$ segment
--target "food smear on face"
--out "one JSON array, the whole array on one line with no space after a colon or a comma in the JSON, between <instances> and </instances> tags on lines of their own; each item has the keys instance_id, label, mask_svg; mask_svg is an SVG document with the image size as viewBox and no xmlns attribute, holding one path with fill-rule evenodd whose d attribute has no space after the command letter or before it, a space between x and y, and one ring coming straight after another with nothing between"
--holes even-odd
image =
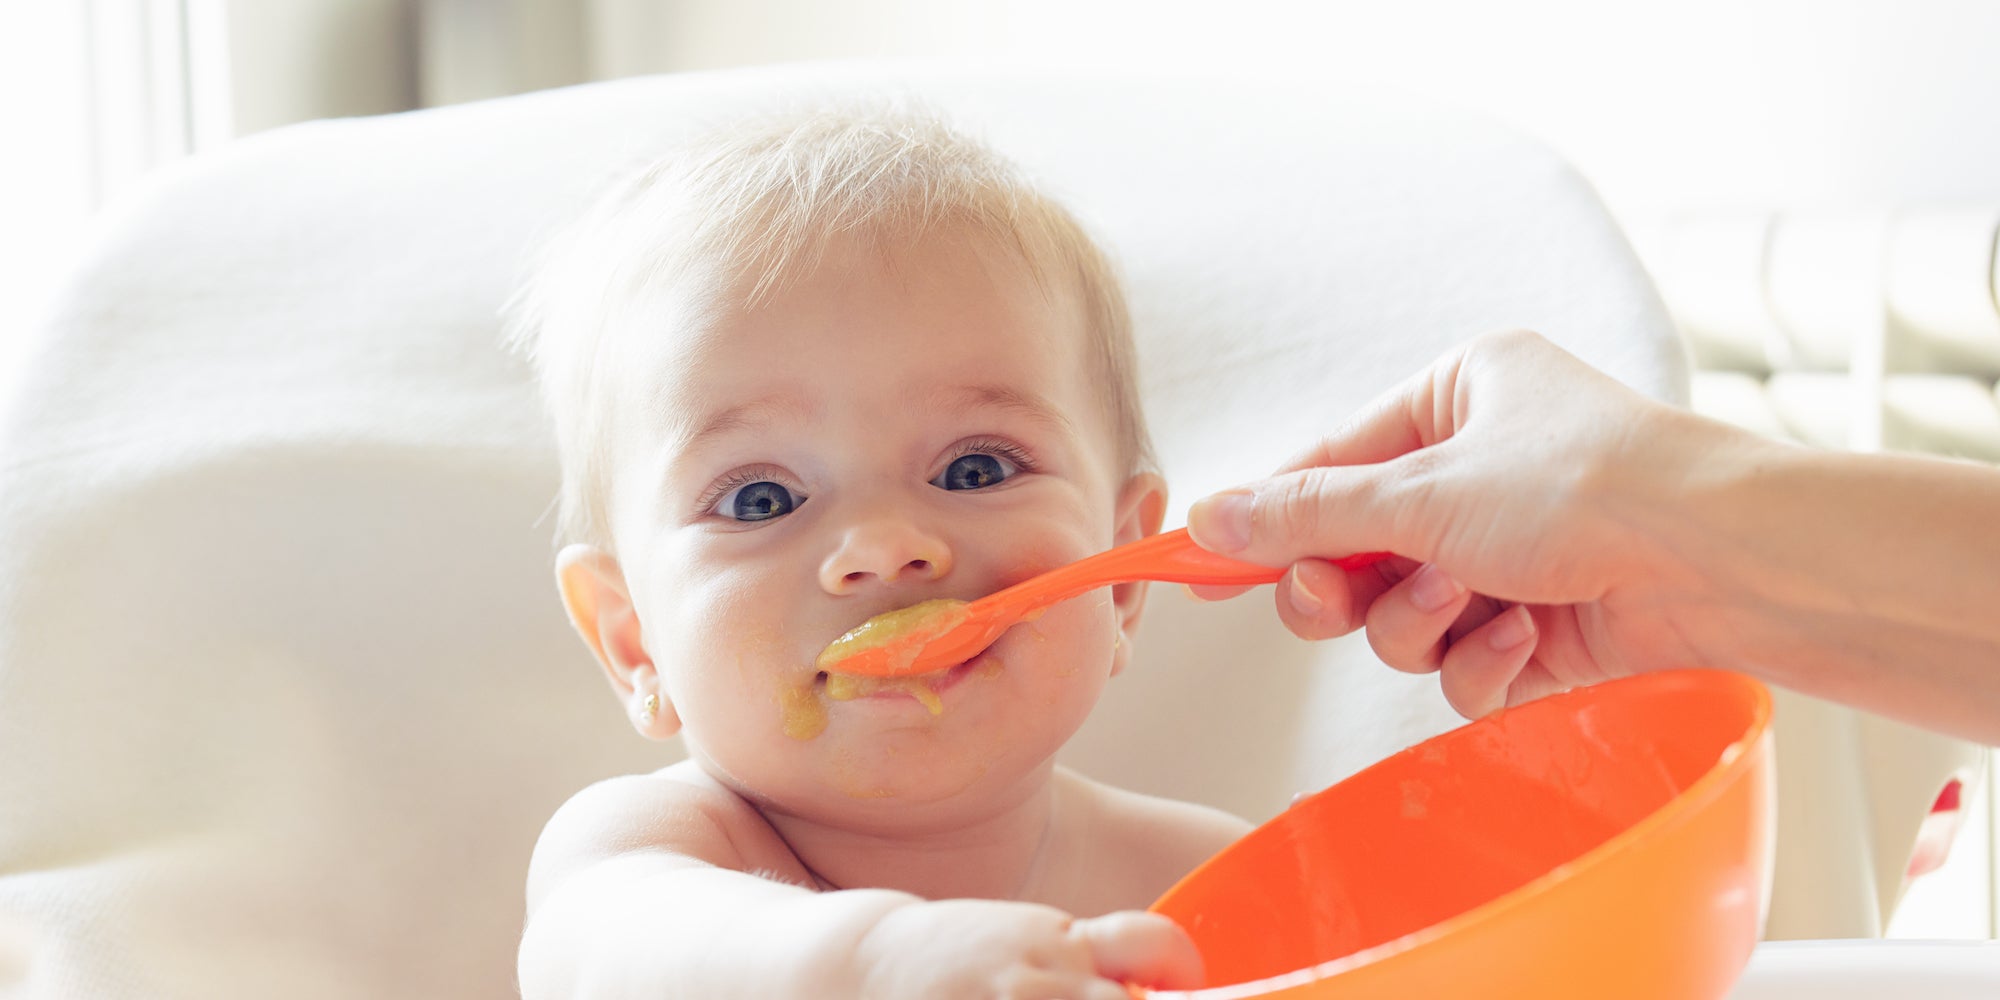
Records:
<instances>
[{"instance_id":1,"label":"food smear on face","mask_svg":"<svg viewBox=\"0 0 2000 1000\"><path fill-rule=\"evenodd\" d=\"M898 657L897 669L906 668L927 641L961 624L968 617L967 602L949 598L930 600L871 617L827 646L817 658L817 667L837 677L840 662L860 652L910 640Z\"/></svg>"},{"instance_id":2,"label":"food smear on face","mask_svg":"<svg viewBox=\"0 0 2000 1000\"><path fill-rule=\"evenodd\" d=\"M825 729L828 720L826 708L809 682L803 685L787 688L781 696L782 714L782 730L787 737L801 741L814 739Z\"/></svg>"}]
</instances>

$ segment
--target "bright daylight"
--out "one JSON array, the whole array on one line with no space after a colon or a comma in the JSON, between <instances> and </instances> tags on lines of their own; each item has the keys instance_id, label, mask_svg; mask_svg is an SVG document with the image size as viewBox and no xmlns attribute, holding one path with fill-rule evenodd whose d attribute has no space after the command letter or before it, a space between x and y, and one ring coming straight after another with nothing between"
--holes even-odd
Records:
<instances>
[{"instance_id":1,"label":"bright daylight","mask_svg":"<svg viewBox=\"0 0 2000 1000\"><path fill-rule=\"evenodd\" d=\"M1410 0L1018 0L35 0L0 12L0 996L21 1000L1404 1000L1972 1000L2000 993L2000 128L2000 6L1974 0Z\"/></svg>"}]
</instances>

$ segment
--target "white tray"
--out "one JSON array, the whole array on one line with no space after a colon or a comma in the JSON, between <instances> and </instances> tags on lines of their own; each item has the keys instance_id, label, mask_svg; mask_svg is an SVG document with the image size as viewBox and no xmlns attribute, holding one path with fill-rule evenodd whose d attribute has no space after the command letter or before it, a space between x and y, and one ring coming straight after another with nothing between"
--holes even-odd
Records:
<instances>
[{"instance_id":1,"label":"white tray","mask_svg":"<svg viewBox=\"0 0 2000 1000\"><path fill-rule=\"evenodd\" d=\"M1828 940L1769 942L1759 946L1729 1000L1995 1000L2000 997L2000 941Z\"/></svg>"}]
</instances>

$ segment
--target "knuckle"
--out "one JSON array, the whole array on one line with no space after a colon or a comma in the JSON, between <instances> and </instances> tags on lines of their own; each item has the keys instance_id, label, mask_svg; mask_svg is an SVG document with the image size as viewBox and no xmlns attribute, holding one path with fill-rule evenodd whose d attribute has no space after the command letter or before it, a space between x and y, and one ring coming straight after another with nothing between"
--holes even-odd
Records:
<instances>
[{"instance_id":1,"label":"knuckle","mask_svg":"<svg viewBox=\"0 0 2000 1000\"><path fill-rule=\"evenodd\" d=\"M1374 494L1369 498L1372 505L1388 510L1393 537L1400 539L1417 539L1435 541L1428 529L1438 505L1441 501L1440 478L1448 472L1448 455L1443 453L1448 444L1411 452L1396 459L1397 473L1388 483L1369 485ZM1428 552L1410 552L1411 557L1428 557Z\"/></svg>"},{"instance_id":2,"label":"knuckle","mask_svg":"<svg viewBox=\"0 0 2000 1000\"><path fill-rule=\"evenodd\" d=\"M1265 530L1294 537L1312 537L1317 534L1321 517L1320 475L1316 469L1283 478L1272 497L1269 512L1274 523L1259 525L1253 519L1253 534L1262 534Z\"/></svg>"}]
</instances>

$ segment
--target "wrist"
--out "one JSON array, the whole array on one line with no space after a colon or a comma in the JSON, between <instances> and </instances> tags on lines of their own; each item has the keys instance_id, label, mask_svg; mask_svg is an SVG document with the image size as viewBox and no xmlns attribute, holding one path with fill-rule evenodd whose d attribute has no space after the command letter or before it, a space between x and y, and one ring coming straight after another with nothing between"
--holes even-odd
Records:
<instances>
[{"instance_id":1,"label":"wrist","mask_svg":"<svg viewBox=\"0 0 2000 1000\"><path fill-rule=\"evenodd\" d=\"M1909 623L1888 610L1900 595L1873 593L1874 574L1858 568L1887 559L1870 546L1904 544L1889 537L1859 538L1853 512L1869 505L1868 494L1880 478L1857 474L1857 464L1868 458L1769 439L1688 414L1686 419L1714 431L1682 436L1675 463L1663 471L1677 486L1663 483L1654 515L1667 569L1660 574L1661 616L1693 651L1687 664L1753 673L1784 686L1813 690L1825 684L1832 647L1847 647ZM1859 626L1863 636L1837 636L1847 628Z\"/></svg>"},{"instance_id":2,"label":"wrist","mask_svg":"<svg viewBox=\"0 0 2000 1000\"><path fill-rule=\"evenodd\" d=\"M1644 668L1695 666L1731 668L1739 646L1728 640L1738 614L1767 598L1776 582L1767 577L1778 568L1758 559L1756 512L1767 506L1765 481L1808 452L1798 446L1767 440L1747 431L1679 409L1661 406L1652 408L1626 438L1640 445L1619 452L1618 473L1592 501L1609 512L1627 536L1610 549L1624 553L1606 595L1617 593L1627 610L1656 619L1681 646L1644 651Z\"/></svg>"},{"instance_id":3,"label":"wrist","mask_svg":"<svg viewBox=\"0 0 2000 1000\"><path fill-rule=\"evenodd\" d=\"M1687 576L1691 565L1701 565L1684 546L1706 544L1706 525L1694 515L1706 510L1724 511L1743 478L1766 460L1760 451L1764 441L1746 432L1664 404L1651 404L1627 419L1627 431L1591 471L1578 510L1604 512L1612 529L1623 531L1623 539L1604 539L1637 549L1619 563L1621 586L1650 586L1664 574L1673 577Z\"/></svg>"},{"instance_id":4,"label":"wrist","mask_svg":"<svg viewBox=\"0 0 2000 1000\"><path fill-rule=\"evenodd\" d=\"M798 953L797 960L786 976L790 987L776 995L804 997L849 997L862 998L899 995L880 982L881 956L895 954L898 929L924 901L918 896L889 890L857 889L818 894L808 902L815 914L800 923L810 943ZM784 934L783 928L773 928L773 934Z\"/></svg>"}]
</instances>

